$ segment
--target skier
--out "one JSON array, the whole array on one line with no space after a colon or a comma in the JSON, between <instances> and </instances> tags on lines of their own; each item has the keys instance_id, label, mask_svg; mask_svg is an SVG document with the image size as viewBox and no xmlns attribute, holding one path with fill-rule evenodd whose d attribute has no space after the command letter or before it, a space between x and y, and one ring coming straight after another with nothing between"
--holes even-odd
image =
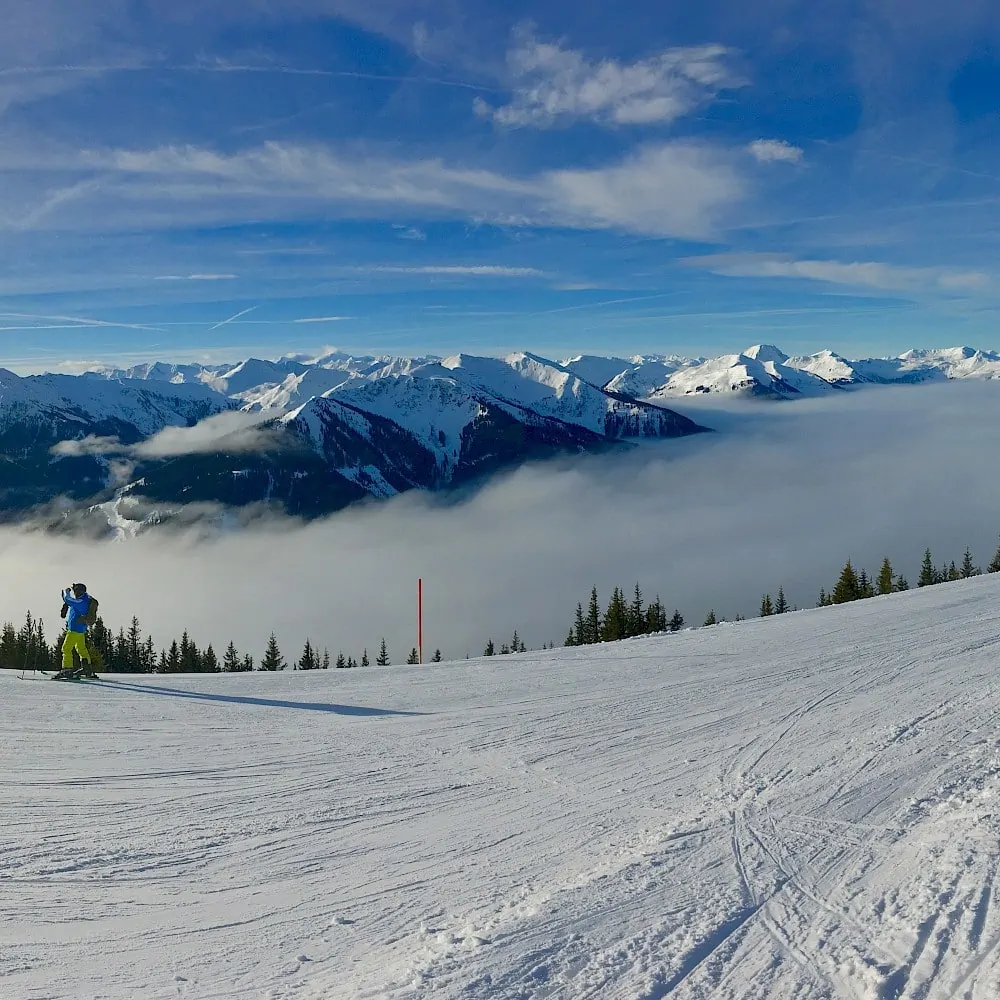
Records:
<instances>
[{"instance_id":1,"label":"skier","mask_svg":"<svg viewBox=\"0 0 1000 1000\"><path fill-rule=\"evenodd\" d=\"M88 594L86 586L81 583L76 583L62 593L62 599L68 611L66 616L67 632L62 647L62 670L55 676L56 680L76 675L73 659L74 650L78 653L81 663L80 673L85 677L96 677L90 662L90 655L86 645L86 636L91 617L92 606L96 608L96 600Z\"/></svg>"}]
</instances>

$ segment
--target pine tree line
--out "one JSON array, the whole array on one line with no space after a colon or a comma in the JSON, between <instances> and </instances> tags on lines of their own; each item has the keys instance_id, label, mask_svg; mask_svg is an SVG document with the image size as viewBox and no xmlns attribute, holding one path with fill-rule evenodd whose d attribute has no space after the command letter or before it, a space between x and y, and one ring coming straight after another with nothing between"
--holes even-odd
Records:
<instances>
[{"instance_id":1,"label":"pine tree line","mask_svg":"<svg viewBox=\"0 0 1000 1000\"><path fill-rule=\"evenodd\" d=\"M211 643L201 649L187 631L158 651L151 635L144 634L139 619L133 616L128 629L122 628L114 634L99 616L88 632L86 641L92 666L99 673L239 673L257 670L273 672L288 669L289 665L279 647L275 633L271 633L258 666L251 654L240 652L231 640L220 659ZM65 627L52 643L47 640L43 621L29 611L21 628L8 621L0 629L0 669L57 671L62 665L62 645L65 635ZM340 652L332 663L328 648L321 650L307 637L299 657L290 664L292 670L318 670L368 667L371 662L366 648L359 660ZM391 665L386 641L382 639L376 664ZM434 655L434 662L441 662L442 653L438 649ZM415 648L407 662L418 662Z\"/></svg>"},{"instance_id":2,"label":"pine tree line","mask_svg":"<svg viewBox=\"0 0 1000 1000\"><path fill-rule=\"evenodd\" d=\"M658 595L652 603L645 604L640 585L636 583L630 600L626 599L623 589L616 586L606 608L602 611L596 586L592 588L586 611L582 603L578 603L574 621L565 640L564 646L579 646L612 641L669 631L677 632L684 627L685 619L677 609L669 619L665 606Z\"/></svg>"},{"instance_id":3,"label":"pine tree line","mask_svg":"<svg viewBox=\"0 0 1000 1000\"><path fill-rule=\"evenodd\" d=\"M201 649L186 631L158 651L151 635L144 634L138 618L133 617L128 627L112 632L99 617L86 638L92 664L98 673L229 673L288 670L289 666L272 632L258 666L251 654L242 652L230 641L220 660L211 643ZM630 599L616 586L606 608L602 609L596 587L592 588L586 609L578 602L574 620L565 641L566 646L585 645L683 629L686 620L677 609L670 618L659 596L647 605L637 582ZM0 629L0 670L52 670L61 667L64 630L51 643L47 639L43 620L28 612L20 628L8 621ZM909 582L885 558L877 575L872 577L848 559L831 591L821 590L818 605L823 607L909 590ZM968 547L959 566L953 561L936 567L930 549L925 550L917 582L919 588L978 576L983 572L975 563ZM367 648L359 660L340 651L332 662L328 647L321 650L307 637L300 656L291 663L292 670L348 669L369 666L371 662ZM792 611L781 586L773 600L769 592L762 597L759 613L762 618ZM517 630L509 643L500 645L499 655L528 651ZM374 663L386 667L392 663L384 637ZM1000 574L1000 545L984 572ZM709 627L723 621L712 609L703 623ZM486 657L498 654L492 638L483 649ZM419 659L417 648L412 648L405 662L415 665ZM432 662L442 661L440 649L433 653Z\"/></svg>"},{"instance_id":4,"label":"pine tree line","mask_svg":"<svg viewBox=\"0 0 1000 1000\"><path fill-rule=\"evenodd\" d=\"M821 588L818 606L822 607L907 591L911 586L904 576L895 572L887 556L875 578L870 578L865 569L856 570L851 560L845 564L836 583L830 593ZM970 578L981 575L982 571L974 562L970 549L966 548L960 566L953 561L935 567L931 550L927 548L921 563L917 584L921 588ZM1000 545L987 568L986 573L1000 573Z\"/></svg>"}]
</instances>

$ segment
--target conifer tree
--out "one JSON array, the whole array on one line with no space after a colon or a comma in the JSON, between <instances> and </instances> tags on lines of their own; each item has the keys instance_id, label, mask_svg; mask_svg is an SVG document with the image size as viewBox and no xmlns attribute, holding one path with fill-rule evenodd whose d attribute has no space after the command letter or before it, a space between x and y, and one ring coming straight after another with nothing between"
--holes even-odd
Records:
<instances>
[{"instance_id":1,"label":"conifer tree","mask_svg":"<svg viewBox=\"0 0 1000 1000\"><path fill-rule=\"evenodd\" d=\"M500 655L509 655L511 651L507 644L502 644L500 648Z\"/></svg>"},{"instance_id":2,"label":"conifer tree","mask_svg":"<svg viewBox=\"0 0 1000 1000\"><path fill-rule=\"evenodd\" d=\"M326 646L325 646L321 663L321 669L326 670L330 669L331 660L329 650Z\"/></svg>"},{"instance_id":3,"label":"conifer tree","mask_svg":"<svg viewBox=\"0 0 1000 1000\"><path fill-rule=\"evenodd\" d=\"M160 655L157 668L157 672L161 674L165 674L169 672L169 663L166 651L165 649L161 649Z\"/></svg>"},{"instance_id":4,"label":"conifer tree","mask_svg":"<svg viewBox=\"0 0 1000 1000\"><path fill-rule=\"evenodd\" d=\"M949 582L953 582L961 579L961 575L953 559L947 568L945 579Z\"/></svg>"},{"instance_id":5,"label":"conifer tree","mask_svg":"<svg viewBox=\"0 0 1000 1000\"><path fill-rule=\"evenodd\" d=\"M581 644L592 644L601 641L602 623L597 588L593 587L589 603L587 620L586 621L586 632Z\"/></svg>"},{"instance_id":6,"label":"conifer tree","mask_svg":"<svg viewBox=\"0 0 1000 1000\"><path fill-rule=\"evenodd\" d=\"M156 667L156 660L155 647L152 636L148 634L143 647L141 668L143 673L153 673Z\"/></svg>"},{"instance_id":7,"label":"conifer tree","mask_svg":"<svg viewBox=\"0 0 1000 1000\"><path fill-rule=\"evenodd\" d=\"M223 661L223 671L233 673L242 671L242 660L233 642L230 641L224 654Z\"/></svg>"},{"instance_id":8,"label":"conifer tree","mask_svg":"<svg viewBox=\"0 0 1000 1000\"><path fill-rule=\"evenodd\" d=\"M3 627L2 633L0 633L0 667L7 669L17 669L18 637L12 622L6 622Z\"/></svg>"},{"instance_id":9,"label":"conifer tree","mask_svg":"<svg viewBox=\"0 0 1000 1000\"><path fill-rule=\"evenodd\" d=\"M877 579L876 588L876 593L881 596L885 596L894 592L894 575L889 558L885 556Z\"/></svg>"},{"instance_id":10,"label":"conifer tree","mask_svg":"<svg viewBox=\"0 0 1000 1000\"><path fill-rule=\"evenodd\" d=\"M714 609L709 612L706 618L704 624L706 627L716 625L717 623L717 618Z\"/></svg>"},{"instance_id":11,"label":"conifer tree","mask_svg":"<svg viewBox=\"0 0 1000 1000\"><path fill-rule=\"evenodd\" d=\"M817 607L824 607L828 606L831 602L828 596L823 588L821 588L819 598L817 603Z\"/></svg>"},{"instance_id":12,"label":"conifer tree","mask_svg":"<svg viewBox=\"0 0 1000 1000\"><path fill-rule=\"evenodd\" d=\"M387 648L386 641L383 637L380 646L380 651L376 661L377 665L382 666L386 666L390 665L390 660Z\"/></svg>"},{"instance_id":13,"label":"conifer tree","mask_svg":"<svg viewBox=\"0 0 1000 1000\"><path fill-rule=\"evenodd\" d=\"M930 549L928 547L925 551L918 580L918 587L924 587L932 585L938 582L938 573L934 568Z\"/></svg>"},{"instance_id":14,"label":"conifer tree","mask_svg":"<svg viewBox=\"0 0 1000 1000\"><path fill-rule=\"evenodd\" d=\"M759 613L761 617L771 616L774 612L773 607L772 600L769 594L765 594L762 599Z\"/></svg>"},{"instance_id":15,"label":"conifer tree","mask_svg":"<svg viewBox=\"0 0 1000 1000\"><path fill-rule=\"evenodd\" d=\"M680 630L684 627L685 621L679 610L676 609L669 623L669 628L671 632L676 632Z\"/></svg>"},{"instance_id":16,"label":"conifer tree","mask_svg":"<svg viewBox=\"0 0 1000 1000\"><path fill-rule=\"evenodd\" d=\"M511 643L511 653L517 653L521 652L521 641L517 630L515 628Z\"/></svg>"},{"instance_id":17,"label":"conifer tree","mask_svg":"<svg viewBox=\"0 0 1000 1000\"><path fill-rule=\"evenodd\" d=\"M484 650L484 656L490 657L495 655L495 649L494 644L492 638L488 639L488 640Z\"/></svg>"},{"instance_id":18,"label":"conifer tree","mask_svg":"<svg viewBox=\"0 0 1000 1000\"><path fill-rule=\"evenodd\" d=\"M896 578L895 588L897 592L904 592L909 590L910 586L907 579L901 574Z\"/></svg>"},{"instance_id":19,"label":"conifer tree","mask_svg":"<svg viewBox=\"0 0 1000 1000\"><path fill-rule=\"evenodd\" d=\"M626 638L629 633L629 609L625 602L621 589L616 587L613 591L604 619L600 634L601 641L616 641Z\"/></svg>"},{"instance_id":20,"label":"conifer tree","mask_svg":"<svg viewBox=\"0 0 1000 1000\"><path fill-rule=\"evenodd\" d=\"M566 643L569 645L581 645L585 644L585 637L587 633L587 624L584 618L582 602L577 604L574 628L571 632L574 638L573 643Z\"/></svg>"},{"instance_id":21,"label":"conifer tree","mask_svg":"<svg viewBox=\"0 0 1000 1000\"><path fill-rule=\"evenodd\" d=\"M302 653L296 665L298 670L312 670L317 669L317 660L313 647L309 638L306 638Z\"/></svg>"},{"instance_id":22,"label":"conifer tree","mask_svg":"<svg viewBox=\"0 0 1000 1000\"><path fill-rule=\"evenodd\" d=\"M406 661L407 665L417 665L419 662L419 657L417 649L413 647Z\"/></svg>"},{"instance_id":23,"label":"conifer tree","mask_svg":"<svg viewBox=\"0 0 1000 1000\"><path fill-rule=\"evenodd\" d=\"M434 654L431 661L437 663L442 662L442 654L440 649L436 649Z\"/></svg>"},{"instance_id":24,"label":"conifer tree","mask_svg":"<svg viewBox=\"0 0 1000 1000\"><path fill-rule=\"evenodd\" d=\"M868 577L866 570L862 569L858 578L858 599L862 599L869 598L874 596L874 589Z\"/></svg>"},{"instance_id":25,"label":"conifer tree","mask_svg":"<svg viewBox=\"0 0 1000 1000\"><path fill-rule=\"evenodd\" d=\"M783 586L779 586L778 595L774 607L774 614L786 614L789 610L789 606L783 591Z\"/></svg>"},{"instance_id":26,"label":"conifer tree","mask_svg":"<svg viewBox=\"0 0 1000 1000\"><path fill-rule=\"evenodd\" d=\"M974 565L971 554L971 550L967 547L964 554L961 570L961 578L966 579L979 575L982 572Z\"/></svg>"},{"instance_id":27,"label":"conifer tree","mask_svg":"<svg viewBox=\"0 0 1000 1000\"><path fill-rule=\"evenodd\" d=\"M347 669L353 669L357 668L357 661L352 657L354 656L349 656L347 660Z\"/></svg>"},{"instance_id":28,"label":"conifer tree","mask_svg":"<svg viewBox=\"0 0 1000 1000\"><path fill-rule=\"evenodd\" d=\"M142 641L141 626L138 618L133 615L127 635L127 665L126 669L133 671L140 669L142 653Z\"/></svg>"},{"instance_id":29,"label":"conifer tree","mask_svg":"<svg viewBox=\"0 0 1000 1000\"><path fill-rule=\"evenodd\" d=\"M369 657L367 652L367 648L365 648L362 655L361 664L362 667L366 667L370 666L370 662Z\"/></svg>"},{"instance_id":30,"label":"conifer tree","mask_svg":"<svg viewBox=\"0 0 1000 1000\"><path fill-rule=\"evenodd\" d=\"M182 663L180 651L177 641L173 639L167 655L167 673L179 673L182 668Z\"/></svg>"},{"instance_id":31,"label":"conifer tree","mask_svg":"<svg viewBox=\"0 0 1000 1000\"><path fill-rule=\"evenodd\" d=\"M643 597L639 583L636 582L631 603L628 610L627 633L629 637L639 636L646 633L647 620Z\"/></svg>"},{"instance_id":32,"label":"conifer tree","mask_svg":"<svg viewBox=\"0 0 1000 1000\"><path fill-rule=\"evenodd\" d=\"M654 601L647 609L647 629L648 633L661 633L667 631L668 627L668 622L666 610L658 594Z\"/></svg>"},{"instance_id":33,"label":"conifer tree","mask_svg":"<svg viewBox=\"0 0 1000 1000\"><path fill-rule=\"evenodd\" d=\"M335 662L335 669L347 669L347 662L343 652L339 652Z\"/></svg>"},{"instance_id":34,"label":"conifer tree","mask_svg":"<svg viewBox=\"0 0 1000 1000\"><path fill-rule=\"evenodd\" d=\"M576 639L575 630L571 628L564 643L564 646L569 647L575 646L578 644Z\"/></svg>"},{"instance_id":35,"label":"conifer tree","mask_svg":"<svg viewBox=\"0 0 1000 1000\"><path fill-rule=\"evenodd\" d=\"M995 573L1000 572L1000 548L999 546L992 560L987 568L987 573Z\"/></svg>"},{"instance_id":36,"label":"conifer tree","mask_svg":"<svg viewBox=\"0 0 1000 1000\"><path fill-rule=\"evenodd\" d=\"M860 599L859 580L849 559L843 569L840 577L830 597L831 604L842 604Z\"/></svg>"},{"instance_id":37,"label":"conifer tree","mask_svg":"<svg viewBox=\"0 0 1000 1000\"><path fill-rule=\"evenodd\" d=\"M260 664L260 671L276 672L286 670L286 664L278 646L275 633L271 632L265 651L265 652Z\"/></svg>"},{"instance_id":38,"label":"conifer tree","mask_svg":"<svg viewBox=\"0 0 1000 1000\"><path fill-rule=\"evenodd\" d=\"M182 672L193 672L192 667L192 652L191 648L192 644L187 630L183 631L179 647L180 668Z\"/></svg>"},{"instance_id":39,"label":"conifer tree","mask_svg":"<svg viewBox=\"0 0 1000 1000\"><path fill-rule=\"evenodd\" d=\"M254 657L250 654L246 654L244 658L243 665L243 672L252 672L254 669Z\"/></svg>"},{"instance_id":40,"label":"conifer tree","mask_svg":"<svg viewBox=\"0 0 1000 1000\"><path fill-rule=\"evenodd\" d=\"M209 673L216 673L220 671L220 668L217 656L214 651L212 644L210 643L203 652L201 659L201 671Z\"/></svg>"}]
</instances>

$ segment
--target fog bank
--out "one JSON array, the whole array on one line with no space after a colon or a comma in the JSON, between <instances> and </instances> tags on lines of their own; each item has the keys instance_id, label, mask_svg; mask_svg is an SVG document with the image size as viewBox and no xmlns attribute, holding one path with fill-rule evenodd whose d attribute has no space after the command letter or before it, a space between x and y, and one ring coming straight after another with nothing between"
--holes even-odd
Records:
<instances>
[{"instance_id":1,"label":"fog bank","mask_svg":"<svg viewBox=\"0 0 1000 1000\"><path fill-rule=\"evenodd\" d=\"M847 557L875 572L886 554L914 583L923 548L931 546L937 563L960 558L967 544L983 566L995 552L1000 523L1000 385L962 382L935 386L879 388L793 403L678 401L677 409L720 433L645 445L628 453L528 465L458 502L420 493L357 508L307 526L265 526L207 541L152 534L124 544L85 542L10 529L0 532L0 617L18 619L28 606L56 628L61 587L82 579L99 598L106 622L115 629L137 614L160 644L187 627L198 642L235 643L258 656L272 627L290 658L308 634L318 646L359 656L385 636L398 663L415 643L415 591L418 575L425 579L425 653L440 647L448 658L480 654L487 636L505 642L516 627L530 645L564 641L577 602L596 584L605 602L612 586L636 582L699 625L710 608L727 617L756 614L762 592L784 586L789 602L811 607Z\"/></svg>"}]
</instances>

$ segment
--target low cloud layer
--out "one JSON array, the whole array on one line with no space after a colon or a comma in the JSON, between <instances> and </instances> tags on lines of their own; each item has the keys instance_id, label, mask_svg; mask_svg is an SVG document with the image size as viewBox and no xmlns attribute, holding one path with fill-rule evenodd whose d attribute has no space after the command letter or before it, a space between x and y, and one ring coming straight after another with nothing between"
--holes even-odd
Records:
<instances>
[{"instance_id":1,"label":"low cloud layer","mask_svg":"<svg viewBox=\"0 0 1000 1000\"><path fill-rule=\"evenodd\" d=\"M202 420L193 427L167 427L139 444L124 444L117 437L90 435L84 438L59 442L51 450L58 457L113 456L138 460L173 458L185 455L213 453L221 449L231 453L247 453L264 451L275 444L274 432L262 423L273 418L274 414L247 413L242 411L227 411Z\"/></svg>"},{"instance_id":2,"label":"low cloud layer","mask_svg":"<svg viewBox=\"0 0 1000 1000\"><path fill-rule=\"evenodd\" d=\"M563 641L576 605L595 583L605 601L612 587L636 582L699 625L711 607L721 616L755 615L763 592L783 586L790 602L814 606L821 586L830 587L846 557L875 571L885 555L914 582L922 552L929 545L937 562L960 558L967 544L983 566L992 558L1000 531L1000 465L1000 385L964 383L866 390L815 401L744 404L678 401L679 408L721 433L642 447L628 454L528 466L459 501L417 493L350 510L309 526L272 525L207 540L153 534L125 544L97 544L7 530L0 534L0 608L4 617L19 617L27 605L54 623L60 587L83 576L115 628L137 614L160 642L187 627L200 642L236 642L258 653L273 627L289 653L308 635L316 644L358 655L385 635L396 663L415 644L415 580L425 578L427 652L439 646L449 657L480 653L487 636L504 642L516 627L531 645Z\"/></svg>"}]
</instances>

